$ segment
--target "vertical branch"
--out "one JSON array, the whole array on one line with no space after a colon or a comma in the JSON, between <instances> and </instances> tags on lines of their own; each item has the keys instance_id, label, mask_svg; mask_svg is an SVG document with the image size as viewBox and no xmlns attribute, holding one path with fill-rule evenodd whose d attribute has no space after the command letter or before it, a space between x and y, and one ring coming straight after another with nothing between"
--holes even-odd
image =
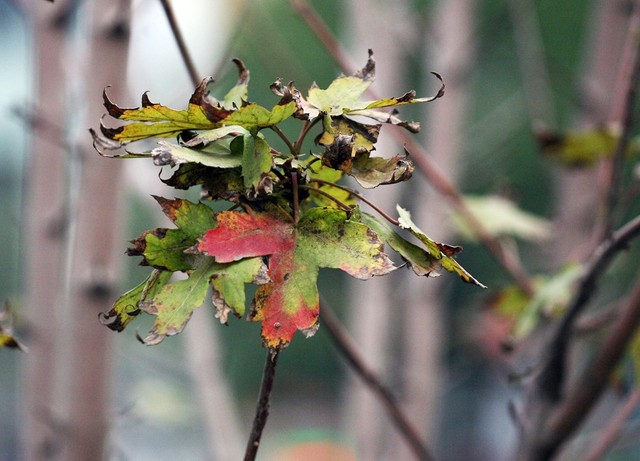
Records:
<instances>
[{"instance_id":1,"label":"vertical branch","mask_svg":"<svg viewBox=\"0 0 640 461\"><path fill-rule=\"evenodd\" d=\"M300 211L299 210L299 187L298 180L297 171L292 171L291 174L292 187L293 199L293 206L294 222L298 224Z\"/></svg>"},{"instance_id":2,"label":"vertical branch","mask_svg":"<svg viewBox=\"0 0 640 461\"><path fill-rule=\"evenodd\" d=\"M194 87L198 85L200 81L200 77L199 76L192 58L187 48L183 37L178 25L172 8L169 0L160 0L166 16L177 44L184 63Z\"/></svg>"},{"instance_id":3,"label":"vertical branch","mask_svg":"<svg viewBox=\"0 0 640 461\"><path fill-rule=\"evenodd\" d=\"M260 444L261 437L269 415L270 407L270 398L275 377L277 361L279 353L279 349L269 349L264 369L263 374L260 392L256 408L254 419L250 435L246 448L244 461L254 461Z\"/></svg>"},{"instance_id":4,"label":"vertical branch","mask_svg":"<svg viewBox=\"0 0 640 461\"><path fill-rule=\"evenodd\" d=\"M638 83L640 79L640 41L638 35L640 31L640 2L636 1L633 4L633 12L630 21L627 40L623 54L622 71L622 86L619 90L618 97L623 101L614 106L614 121L621 124L621 133L608 169L608 177L606 181L607 190L602 229L602 237L607 236L612 230L614 226L615 211L620 195L622 174L627 150L629 144L634 115L634 104L636 100Z\"/></svg>"}]
</instances>

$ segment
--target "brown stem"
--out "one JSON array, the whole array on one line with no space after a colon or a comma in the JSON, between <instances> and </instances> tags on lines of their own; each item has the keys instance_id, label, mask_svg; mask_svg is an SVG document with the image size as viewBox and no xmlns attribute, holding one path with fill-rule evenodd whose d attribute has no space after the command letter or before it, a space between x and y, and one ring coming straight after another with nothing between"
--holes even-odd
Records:
<instances>
[{"instance_id":1,"label":"brown stem","mask_svg":"<svg viewBox=\"0 0 640 461\"><path fill-rule=\"evenodd\" d=\"M304 140L311 128L317 124L321 119L318 117L311 121L305 121L303 127L297 140L294 145L296 155L300 155L302 147L302 144Z\"/></svg>"},{"instance_id":2,"label":"brown stem","mask_svg":"<svg viewBox=\"0 0 640 461\"><path fill-rule=\"evenodd\" d=\"M293 204L294 222L297 224L299 220L299 189L297 171L292 171L291 174L292 187L293 197Z\"/></svg>"},{"instance_id":3,"label":"brown stem","mask_svg":"<svg viewBox=\"0 0 640 461\"><path fill-rule=\"evenodd\" d=\"M510 276L529 297L536 293L530 276L525 272L518 260L512 253L506 251L501 244L472 213L467 206L460 191L454 185L437 167L424 148L400 130L394 130L390 133L399 143L407 146L407 150L412 151L412 158L419 169L439 194L450 200L453 205L469 227L487 249L496 262L501 265ZM291 0L292 5L345 73L352 73L355 67L330 30L306 0ZM369 88L368 93L375 99L380 99Z\"/></svg>"},{"instance_id":4,"label":"brown stem","mask_svg":"<svg viewBox=\"0 0 640 461\"><path fill-rule=\"evenodd\" d=\"M277 125L272 125L270 128L283 140L289 149L290 153L295 157L298 157L299 153L299 152L296 151L296 147L291 142L288 138L281 130Z\"/></svg>"},{"instance_id":5,"label":"brown stem","mask_svg":"<svg viewBox=\"0 0 640 461\"><path fill-rule=\"evenodd\" d=\"M347 212L353 212L352 208L342 202L334 197L330 194L318 188L306 185L300 185L300 187L323 196L327 198L335 203L342 209Z\"/></svg>"},{"instance_id":6,"label":"brown stem","mask_svg":"<svg viewBox=\"0 0 640 461\"><path fill-rule=\"evenodd\" d=\"M268 418L270 407L270 398L274 381L279 350L277 349L269 349L263 373L262 382L260 392L250 436L247 445L245 453L244 461L255 461L262 434Z\"/></svg>"},{"instance_id":7,"label":"brown stem","mask_svg":"<svg viewBox=\"0 0 640 461\"><path fill-rule=\"evenodd\" d=\"M166 16L179 49L181 55L194 87L200 83L200 78L192 58L186 46L181 32L179 28L172 8L169 0L160 0Z\"/></svg>"},{"instance_id":8,"label":"brown stem","mask_svg":"<svg viewBox=\"0 0 640 461\"><path fill-rule=\"evenodd\" d=\"M420 439L415 428L401 410L395 398L389 389L383 385L374 372L367 366L333 312L322 299L321 301L321 318L324 328L329 334L336 348L350 366L382 403L386 411L399 432L403 437L415 455L416 459L422 461L430 461L434 459L425 445Z\"/></svg>"},{"instance_id":9,"label":"brown stem","mask_svg":"<svg viewBox=\"0 0 640 461\"><path fill-rule=\"evenodd\" d=\"M365 197L356 191L348 187L336 184L331 182L315 178L310 181L313 182L332 186L350 193L352 195L367 204L388 221L396 226L400 225L399 221L395 219L390 216L376 205Z\"/></svg>"}]
</instances>

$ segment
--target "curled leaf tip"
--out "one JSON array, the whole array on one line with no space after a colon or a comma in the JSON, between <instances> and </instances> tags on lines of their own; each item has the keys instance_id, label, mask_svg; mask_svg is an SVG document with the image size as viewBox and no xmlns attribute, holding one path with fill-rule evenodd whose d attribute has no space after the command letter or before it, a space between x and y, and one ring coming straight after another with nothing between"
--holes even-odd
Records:
<instances>
[{"instance_id":1,"label":"curled leaf tip","mask_svg":"<svg viewBox=\"0 0 640 461\"><path fill-rule=\"evenodd\" d=\"M241 59L237 58L233 58L232 61L236 66L238 70L239 77L236 85L240 85L249 83L250 78L250 74L249 70L245 67L244 63Z\"/></svg>"}]
</instances>

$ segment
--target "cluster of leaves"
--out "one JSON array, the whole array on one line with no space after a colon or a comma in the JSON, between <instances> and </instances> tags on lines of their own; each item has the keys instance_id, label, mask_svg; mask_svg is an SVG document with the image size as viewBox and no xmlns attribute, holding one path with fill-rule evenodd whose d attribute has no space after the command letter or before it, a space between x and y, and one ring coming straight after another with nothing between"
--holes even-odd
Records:
<instances>
[{"instance_id":1,"label":"cluster of leaves","mask_svg":"<svg viewBox=\"0 0 640 461\"><path fill-rule=\"evenodd\" d=\"M338 182L346 175L353 177L364 189L409 180L414 167L407 152L386 158L373 155L382 123L392 124L417 133L420 124L399 119L394 107L432 101L444 95L444 84L433 98L417 98L413 90L399 97L368 101L360 99L374 79L375 65L371 52L366 66L351 76L340 76L324 90L314 84L305 97L292 83L285 85L279 80L270 87L279 100L271 109L248 101L249 72L241 61L234 60L240 74L237 83L220 101L213 98L206 90L212 79L205 79L193 93L186 110L175 110L152 102L144 94L140 108L121 109L104 94L105 107L111 117L130 123L112 128L101 125L102 136L93 133L95 146L101 154L121 158L150 157L157 166L170 166L173 174L162 182L177 189L201 186L203 199L199 204L182 199L155 198L176 228L149 230L133 240L127 254L142 257L142 264L154 268L147 280L122 296L102 318L109 327L120 332L140 313L155 315L154 326L142 342L155 345L168 336L181 332L194 310L202 304L210 287L219 321L227 322L230 313L241 318L245 313L245 283L258 285L247 319L261 321L264 345L275 350L287 346L298 329L308 336L318 329L319 303L317 280L319 268L341 269L359 280L386 274L397 268L385 252L385 244L397 252L417 275L434 276L441 267L460 276L466 282L481 285L452 258L461 249L433 241L412 222L409 213L398 206L399 220L362 211L356 202L363 196ZM125 145L147 138L176 138L176 143L159 139L157 147L148 152L130 152ZM289 118L301 121L300 134L294 142L285 136L278 125ZM320 126L313 152L302 152L303 141L315 126ZM283 140L289 151L277 151L264 134L269 132ZM226 211L214 212L209 203L217 201L229 203ZM390 222L418 240L414 244L390 226ZM172 273L186 273L186 277L172 282Z\"/></svg>"}]
</instances>

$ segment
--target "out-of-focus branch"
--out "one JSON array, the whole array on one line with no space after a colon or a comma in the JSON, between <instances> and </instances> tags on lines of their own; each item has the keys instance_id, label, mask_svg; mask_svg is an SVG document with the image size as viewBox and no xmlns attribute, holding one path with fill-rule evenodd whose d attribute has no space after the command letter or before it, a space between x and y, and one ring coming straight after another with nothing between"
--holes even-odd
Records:
<instances>
[{"instance_id":1,"label":"out-of-focus branch","mask_svg":"<svg viewBox=\"0 0 640 461\"><path fill-rule=\"evenodd\" d=\"M584 461L600 461L617 440L623 428L625 423L640 403L640 389L636 388L629 394L617 412L614 414L609 423L602 431L600 435L591 447L586 456Z\"/></svg>"},{"instance_id":2,"label":"out-of-focus branch","mask_svg":"<svg viewBox=\"0 0 640 461\"><path fill-rule=\"evenodd\" d=\"M621 133L608 169L607 188L606 199L602 229L602 237L608 235L612 230L614 226L615 213L621 192L621 179L634 119L634 105L636 100L638 84L640 80L640 40L638 36L640 29L640 2L636 1L633 4L633 12L631 16L624 51L623 50L621 77L622 82L621 89L618 93L621 102L614 104L613 121L621 125Z\"/></svg>"},{"instance_id":3,"label":"out-of-focus branch","mask_svg":"<svg viewBox=\"0 0 640 461\"><path fill-rule=\"evenodd\" d=\"M563 401L562 392L565 386L567 356L575 322L597 290L598 282L613 260L614 256L627 247L632 240L640 235L640 215L614 233L611 238L598 247L585 266L585 273L578 284L574 296L568 305L566 312L544 348L542 356L547 358L540 371L532 383L525 409L519 422L522 430L518 459L532 461L549 459L558 448L580 424L604 389L611 370L615 365L638 321L640 306L640 285L634 292L620 317L620 321L616 325L612 333L601 347L599 355L595 358L577 385L569 392Z\"/></svg>"},{"instance_id":4,"label":"out-of-focus branch","mask_svg":"<svg viewBox=\"0 0 640 461\"><path fill-rule=\"evenodd\" d=\"M640 283L634 290L630 300L610 333L600 348L598 354L577 381L570 389L565 400L552 416L549 422L547 433L550 435L548 443L549 449L555 449L569 437L581 424L609 382L610 376L640 323Z\"/></svg>"},{"instance_id":5,"label":"out-of-focus branch","mask_svg":"<svg viewBox=\"0 0 640 461\"><path fill-rule=\"evenodd\" d=\"M195 66L194 62L187 48L183 37L178 25L172 8L169 0L160 0L166 16L177 44L184 63L194 87L200 83L200 78Z\"/></svg>"},{"instance_id":6,"label":"out-of-focus branch","mask_svg":"<svg viewBox=\"0 0 640 461\"><path fill-rule=\"evenodd\" d=\"M344 331L332 310L327 306L326 302L321 301L321 318L324 327L329 334L335 347L350 366L363 381L377 396L397 428L411 448L417 459L421 461L429 461L434 460L428 449L420 439L416 430L401 410L391 392L365 363L345 331Z\"/></svg>"},{"instance_id":7,"label":"out-of-focus branch","mask_svg":"<svg viewBox=\"0 0 640 461\"><path fill-rule=\"evenodd\" d=\"M398 130L392 130L392 135L411 152L414 161L416 165L439 194L448 199L489 252L492 257L498 262L527 295L533 295L535 290L529 276L524 270L515 256L504 249L500 242L491 235L482 223L475 217L466 204L461 193L457 188L439 169L422 146L404 133ZM291 0L292 5L309 26L337 63L348 73L352 73L355 67L330 30L306 0ZM378 97L370 91L373 97Z\"/></svg>"}]
</instances>

